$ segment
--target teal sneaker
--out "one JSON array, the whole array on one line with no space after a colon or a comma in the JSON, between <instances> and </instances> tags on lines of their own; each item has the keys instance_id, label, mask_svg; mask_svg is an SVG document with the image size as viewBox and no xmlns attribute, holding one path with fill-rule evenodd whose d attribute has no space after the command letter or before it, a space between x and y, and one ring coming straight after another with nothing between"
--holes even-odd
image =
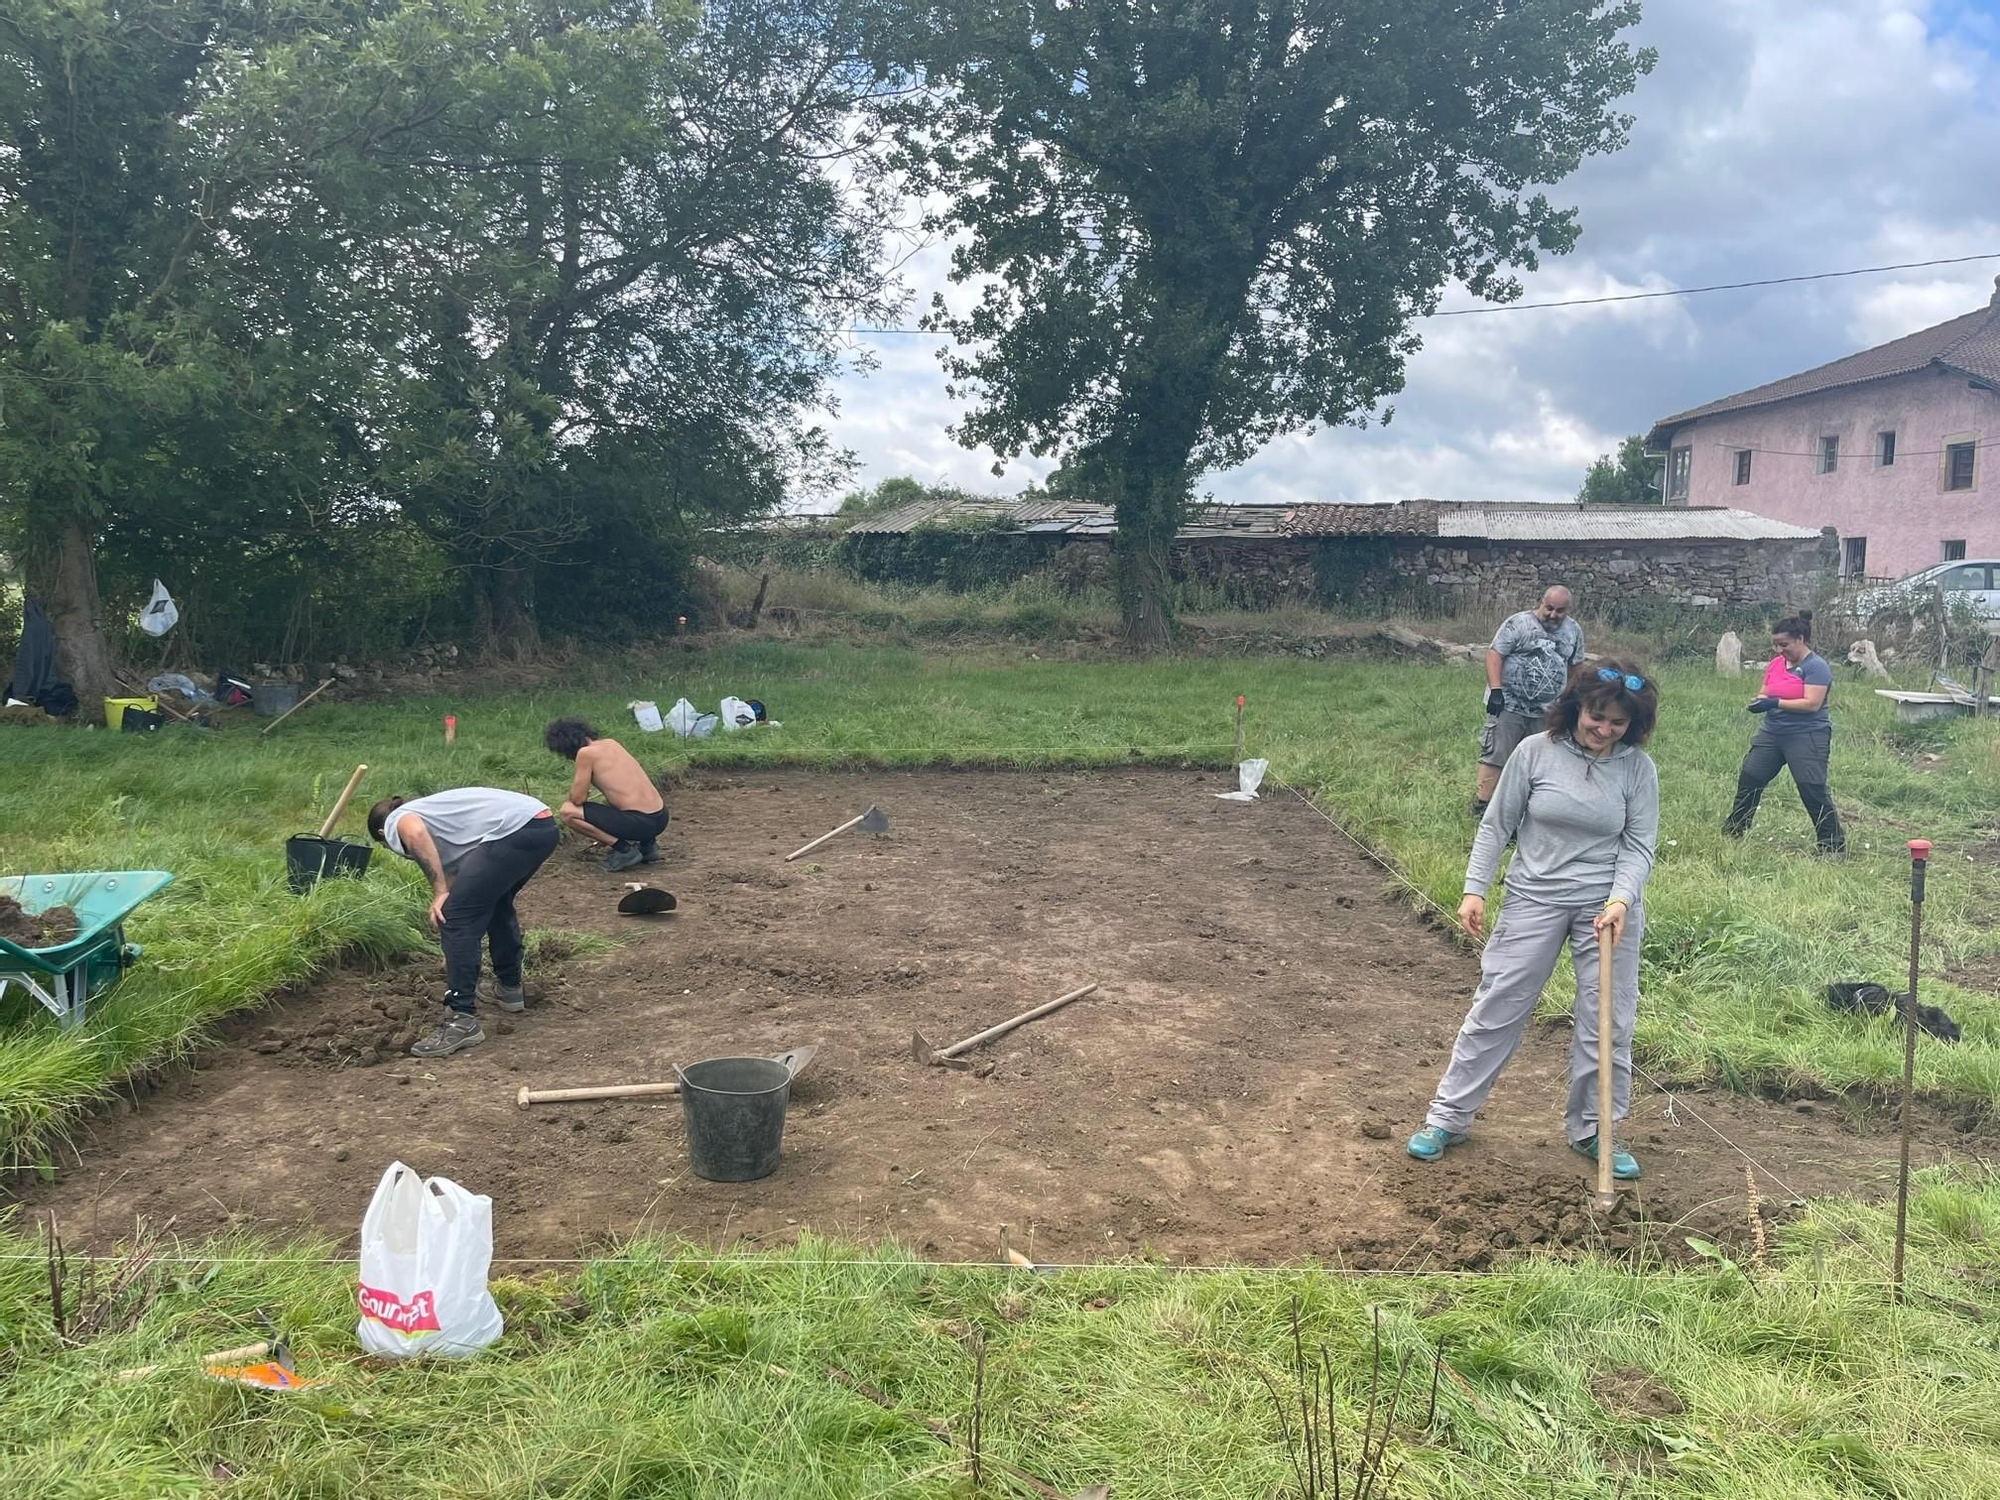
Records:
<instances>
[{"instance_id":1,"label":"teal sneaker","mask_svg":"<svg viewBox=\"0 0 2000 1500\"><path fill-rule=\"evenodd\" d=\"M1407 1145L1408 1155L1420 1160L1431 1161L1439 1159L1448 1148L1465 1142L1470 1137L1465 1133L1448 1131L1442 1128L1427 1124L1412 1136Z\"/></svg>"},{"instance_id":2,"label":"teal sneaker","mask_svg":"<svg viewBox=\"0 0 2000 1500\"><path fill-rule=\"evenodd\" d=\"M1612 1155L1612 1175L1615 1180L1630 1181L1639 1179L1642 1174L1640 1165L1634 1155L1614 1144ZM1594 1162L1598 1159L1598 1138L1594 1135L1584 1140L1571 1143L1572 1150Z\"/></svg>"}]
</instances>

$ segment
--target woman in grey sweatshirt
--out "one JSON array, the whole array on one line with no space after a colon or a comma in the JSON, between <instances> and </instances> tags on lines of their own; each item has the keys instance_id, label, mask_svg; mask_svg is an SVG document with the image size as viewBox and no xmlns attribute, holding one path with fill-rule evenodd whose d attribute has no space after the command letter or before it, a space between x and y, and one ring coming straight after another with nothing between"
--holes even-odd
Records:
<instances>
[{"instance_id":1,"label":"woman in grey sweatshirt","mask_svg":"<svg viewBox=\"0 0 2000 1500\"><path fill-rule=\"evenodd\" d=\"M1630 1051L1637 1006L1643 889L1652 867L1659 823L1656 767L1642 749L1657 720L1657 688L1633 665L1608 661L1579 666L1546 717L1544 732L1527 738L1509 761L1476 836L1465 880L1459 920L1475 938L1484 926L1485 899L1508 843L1516 849L1506 880L1507 899L1483 952L1481 982L1454 1044L1452 1058L1427 1112L1427 1122L1408 1142L1409 1155L1429 1162L1467 1139L1473 1119L1523 1034L1566 942L1570 946L1577 982L1565 1123L1571 1148L1596 1160L1598 933L1607 933L1613 944L1613 1119L1624 1117L1630 1099ZM1624 1181L1641 1176L1637 1160L1614 1144L1613 1174Z\"/></svg>"}]
</instances>

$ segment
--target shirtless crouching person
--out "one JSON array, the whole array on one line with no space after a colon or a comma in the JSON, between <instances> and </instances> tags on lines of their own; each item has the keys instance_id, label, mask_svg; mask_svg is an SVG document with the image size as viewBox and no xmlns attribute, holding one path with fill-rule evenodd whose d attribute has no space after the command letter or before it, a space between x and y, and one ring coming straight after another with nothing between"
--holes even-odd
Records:
<instances>
[{"instance_id":1,"label":"shirtless crouching person","mask_svg":"<svg viewBox=\"0 0 2000 1500\"><path fill-rule=\"evenodd\" d=\"M575 763L576 771L567 797L557 812L564 826L609 849L602 866L612 873L659 860L656 841L670 821L660 791L638 761L617 741L603 737L587 722L574 717L551 721L544 732L547 749ZM588 801L593 788L603 796L603 801Z\"/></svg>"}]
</instances>

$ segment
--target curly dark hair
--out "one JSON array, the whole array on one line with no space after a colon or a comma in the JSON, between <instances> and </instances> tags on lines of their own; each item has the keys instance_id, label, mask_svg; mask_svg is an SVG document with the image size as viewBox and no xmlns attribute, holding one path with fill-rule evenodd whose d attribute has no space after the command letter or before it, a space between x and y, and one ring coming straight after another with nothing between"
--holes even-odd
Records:
<instances>
[{"instance_id":1,"label":"curly dark hair","mask_svg":"<svg viewBox=\"0 0 2000 1500\"><path fill-rule=\"evenodd\" d=\"M1587 707L1594 713L1622 706L1628 717L1628 727L1621 741L1637 748L1645 745L1656 725L1658 710L1657 684L1636 664L1608 658L1593 663L1581 664L1572 671L1562 694L1548 710L1542 727L1553 736L1573 738L1581 711ZM1626 685L1627 677L1639 680L1643 685L1636 691Z\"/></svg>"},{"instance_id":2,"label":"curly dark hair","mask_svg":"<svg viewBox=\"0 0 2000 1500\"><path fill-rule=\"evenodd\" d=\"M381 799L372 805L367 816L367 828L370 836L379 843L386 844L385 829L389 815L396 809L404 805L409 799L402 796L392 796Z\"/></svg>"},{"instance_id":3,"label":"curly dark hair","mask_svg":"<svg viewBox=\"0 0 2000 1500\"><path fill-rule=\"evenodd\" d=\"M568 717L555 719L546 726L544 738L546 747L552 752L573 762L583 747L603 736L591 725L581 718Z\"/></svg>"}]
</instances>

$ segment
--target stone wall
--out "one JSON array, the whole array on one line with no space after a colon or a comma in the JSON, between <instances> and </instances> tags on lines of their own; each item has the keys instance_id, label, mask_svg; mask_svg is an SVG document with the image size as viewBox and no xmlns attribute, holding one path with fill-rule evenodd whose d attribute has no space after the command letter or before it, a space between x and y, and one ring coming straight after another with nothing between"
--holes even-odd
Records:
<instances>
[{"instance_id":1,"label":"stone wall","mask_svg":"<svg viewBox=\"0 0 2000 1500\"><path fill-rule=\"evenodd\" d=\"M1211 538L1176 544L1171 565L1176 577L1215 589L1231 603L1253 609L1287 602L1368 607L1431 614L1486 614L1526 606L1550 583L1563 582L1574 591L1585 614L1602 614L1612 606L1639 603L1735 609L1773 605L1809 605L1829 586L1833 556L1824 540L1518 544L1402 535L1353 538ZM1074 588L1109 581L1114 563L1108 542L1084 539L1056 545L1043 567ZM853 535L846 544L857 552L890 554L897 538ZM1006 574L982 581L1005 581L1019 575L1019 561L1010 557Z\"/></svg>"},{"instance_id":2,"label":"stone wall","mask_svg":"<svg viewBox=\"0 0 2000 1500\"><path fill-rule=\"evenodd\" d=\"M1487 613L1532 602L1549 583L1562 582L1574 590L1585 612L1599 612L1609 603L1649 602L1701 607L1809 603L1824 591L1829 577L1824 544L1818 541L1691 541L1687 542L1520 544L1415 537L1225 540L1184 544L1176 550L1176 572L1253 605L1282 602L1375 603L1398 608L1424 606L1427 613Z\"/></svg>"}]
</instances>

